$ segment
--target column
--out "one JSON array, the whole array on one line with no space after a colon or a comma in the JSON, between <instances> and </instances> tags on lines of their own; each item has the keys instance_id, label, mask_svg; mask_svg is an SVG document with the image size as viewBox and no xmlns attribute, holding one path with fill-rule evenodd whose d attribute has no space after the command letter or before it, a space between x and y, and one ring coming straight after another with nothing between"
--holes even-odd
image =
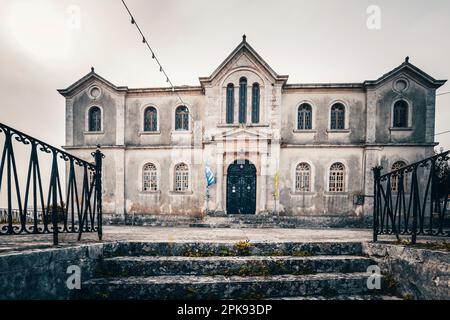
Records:
<instances>
[{"instance_id":1,"label":"column","mask_svg":"<svg viewBox=\"0 0 450 320\"><path fill-rule=\"evenodd\" d=\"M264 213L267 209L267 189L268 161L267 150L263 150L265 149L264 147L260 156L261 158L261 177L260 175L261 182L260 203L260 211Z\"/></svg>"},{"instance_id":2,"label":"column","mask_svg":"<svg viewBox=\"0 0 450 320\"><path fill-rule=\"evenodd\" d=\"M223 149L218 147L217 153L216 156L216 166L217 164L216 171L216 205L217 211L223 211L222 197L223 193L222 191L223 183Z\"/></svg>"}]
</instances>

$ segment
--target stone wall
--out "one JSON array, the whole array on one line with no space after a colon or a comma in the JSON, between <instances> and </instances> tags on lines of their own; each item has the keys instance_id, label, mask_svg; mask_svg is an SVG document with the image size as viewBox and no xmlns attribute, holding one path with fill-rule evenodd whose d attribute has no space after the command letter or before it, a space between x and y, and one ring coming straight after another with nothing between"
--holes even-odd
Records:
<instances>
[{"instance_id":1,"label":"stone wall","mask_svg":"<svg viewBox=\"0 0 450 320\"><path fill-rule=\"evenodd\" d=\"M450 252L438 251L414 248L397 245L392 245L377 243L363 243L363 252L367 254L376 261L384 273L390 276L393 283L397 285L397 290L403 297L416 299L439 300L450 300Z\"/></svg>"},{"instance_id":2,"label":"stone wall","mask_svg":"<svg viewBox=\"0 0 450 320\"><path fill-rule=\"evenodd\" d=\"M72 291L68 289L66 282L70 274L66 274L68 266L75 265L81 268L82 281L89 279L93 276L97 261L103 256L104 244L90 244L73 247L36 250L24 252L15 252L0 255L0 268L1 272L0 281L0 300L33 299L69 299Z\"/></svg>"}]
</instances>

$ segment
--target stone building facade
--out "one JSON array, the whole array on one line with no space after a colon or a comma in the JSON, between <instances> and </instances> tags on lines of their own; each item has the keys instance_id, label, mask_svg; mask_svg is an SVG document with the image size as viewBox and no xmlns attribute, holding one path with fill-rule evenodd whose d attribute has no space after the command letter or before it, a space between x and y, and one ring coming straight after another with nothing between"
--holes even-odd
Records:
<instances>
[{"instance_id":1,"label":"stone building facade","mask_svg":"<svg viewBox=\"0 0 450 320\"><path fill-rule=\"evenodd\" d=\"M242 37L242 41L209 77L199 77L200 85L169 88L131 88L114 85L93 71L66 89L58 90L66 99L66 149L82 158L89 159L91 150L99 144L106 156L104 160L103 213L199 216L207 210L232 214L253 214L276 213L281 215L361 217L371 214L372 167L382 165L386 170L413 162L431 155L435 146L434 137L436 89L444 84L445 80L436 80L405 60L401 65L376 80L357 83L289 84L287 75L278 75ZM209 201L205 202L205 166L210 166L217 182L209 188Z\"/></svg>"}]
</instances>

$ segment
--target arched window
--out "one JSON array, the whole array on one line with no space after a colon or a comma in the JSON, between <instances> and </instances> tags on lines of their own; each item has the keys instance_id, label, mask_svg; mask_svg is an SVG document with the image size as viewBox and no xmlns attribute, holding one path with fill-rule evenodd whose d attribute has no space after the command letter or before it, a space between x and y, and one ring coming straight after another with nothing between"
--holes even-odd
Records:
<instances>
[{"instance_id":1,"label":"arched window","mask_svg":"<svg viewBox=\"0 0 450 320\"><path fill-rule=\"evenodd\" d=\"M398 192L399 188L400 175L392 175L391 178L391 191L394 192ZM406 166L406 163L403 161L398 161L394 163L391 168L391 171L394 171ZM403 190L407 189L406 188L407 183L407 179L406 175L403 175Z\"/></svg>"},{"instance_id":2,"label":"arched window","mask_svg":"<svg viewBox=\"0 0 450 320\"><path fill-rule=\"evenodd\" d=\"M335 163L331 165L329 175L329 191L332 192L344 192L345 190L345 168L343 164L341 163Z\"/></svg>"},{"instance_id":3,"label":"arched window","mask_svg":"<svg viewBox=\"0 0 450 320\"><path fill-rule=\"evenodd\" d=\"M144 165L143 170L143 176L142 174L143 180L143 191L157 191L158 189L158 183L157 170L156 166L152 163L148 163Z\"/></svg>"},{"instance_id":4,"label":"arched window","mask_svg":"<svg viewBox=\"0 0 450 320\"><path fill-rule=\"evenodd\" d=\"M312 128L312 106L307 103L302 103L298 108L298 119L297 129L300 130L311 130Z\"/></svg>"},{"instance_id":5,"label":"arched window","mask_svg":"<svg viewBox=\"0 0 450 320\"><path fill-rule=\"evenodd\" d=\"M145 109L144 116L144 131L157 131L157 112L156 108L152 107L148 107Z\"/></svg>"},{"instance_id":6,"label":"arched window","mask_svg":"<svg viewBox=\"0 0 450 320\"><path fill-rule=\"evenodd\" d=\"M260 111L260 88L258 83L254 83L252 89L252 123L259 123Z\"/></svg>"},{"instance_id":7,"label":"arched window","mask_svg":"<svg viewBox=\"0 0 450 320\"><path fill-rule=\"evenodd\" d=\"M403 100L399 100L394 104L393 113L393 127L396 128L407 128L408 126L408 106L407 102Z\"/></svg>"},{"instance_id":8,"label":"arched window","mask_svg":"<svg viewBox=\"0 0 450 320\"><path fill-rule=\"evenodd\" d=\"M187 107L185 106L180 106L176 108L175 115L175 130L184 131L188 131L189 129L189 111Z\"/></svg>"},{"instance_id":9,"label":"arched window","mask_svg":"<svg viewBox=\"0 0 450 320\"><path fill-rule=\"evenodd\" d=\"M330 129L333 130L340 130L345 129L345 106L341 103L335 103L331 108Z\"/></svg>"},{"instance_id":10,"label":"arched window","mask_svg":"<svg viewBox=\"0 0 450 320\"><path fill-rule=\"evenodd\" d=\"M175 191L179 192L183 192L188 190L189 188L189 171L188 166L184 163L180 163L175 166L175 176L174 187Z\"/></svg>"},{"instance_id":11,"label":"arched window","mask_svg":"<svg viewBox=\"0 0 450 320\"><path fill-rule=\"evenodd\" d=\"M88 127L89 131L94 132L102 131L101 130L101 117L102 117L100 108L96 106L89 108L88 123Z\"/></svg>"},{"instance_id":12,"label":"arched window","mask_svg":"<svg viewBox=\"0 0 450 320\"><path fill-rule=\"evenodd\" d=\"M241 77L239 81L239 123L246 123L246 118L247 98L247 80L245 77Z\"/></svg>"},{"instance_id":13,"label":"arched window","mask_svg":"<svg viewBox=\"0 0 450 320\"><path fill-rule=\"evenodd\" d=\"M227 85L226 94L226 124L230 124L234 122L234 85L231 83Z\"/></svg>"},{"instance_id":14,"label":"arched window","mask_svg":"<svg viewBox=\"0 0 450 320\"><path fill-rule=\"evenodd\" d=\"M295 191L298 192L309 192L310 190L310 181L311 173L310 166L306 163L299 163L296 168L295 179Z\"/></svg>"}]
</instances>

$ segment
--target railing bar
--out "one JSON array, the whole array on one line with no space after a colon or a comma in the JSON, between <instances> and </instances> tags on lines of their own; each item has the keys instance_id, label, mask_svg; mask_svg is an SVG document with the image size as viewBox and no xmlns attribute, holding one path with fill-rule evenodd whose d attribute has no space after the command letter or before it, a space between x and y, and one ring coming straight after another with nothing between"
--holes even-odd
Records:
<instances>
[{"instance_id":1,"label":"railing bar","mask_svg":"<svg viewBox=\"0 0 450 320\"><path fill-rule=\"evenodd\" d=\"M3 127L2 126L8 130L13 133L15 133L20 136L22 136L31 141L35 141L38 144L55 152L63 155L63 156L75 159L77 162L85 164L94 169L94 165L88 162L70 154L66 152L65 151L50 145L36 138L30 136L20 131L6 125L2 123L0 123L0 127Z\"/></svg>"}]
</instances>

